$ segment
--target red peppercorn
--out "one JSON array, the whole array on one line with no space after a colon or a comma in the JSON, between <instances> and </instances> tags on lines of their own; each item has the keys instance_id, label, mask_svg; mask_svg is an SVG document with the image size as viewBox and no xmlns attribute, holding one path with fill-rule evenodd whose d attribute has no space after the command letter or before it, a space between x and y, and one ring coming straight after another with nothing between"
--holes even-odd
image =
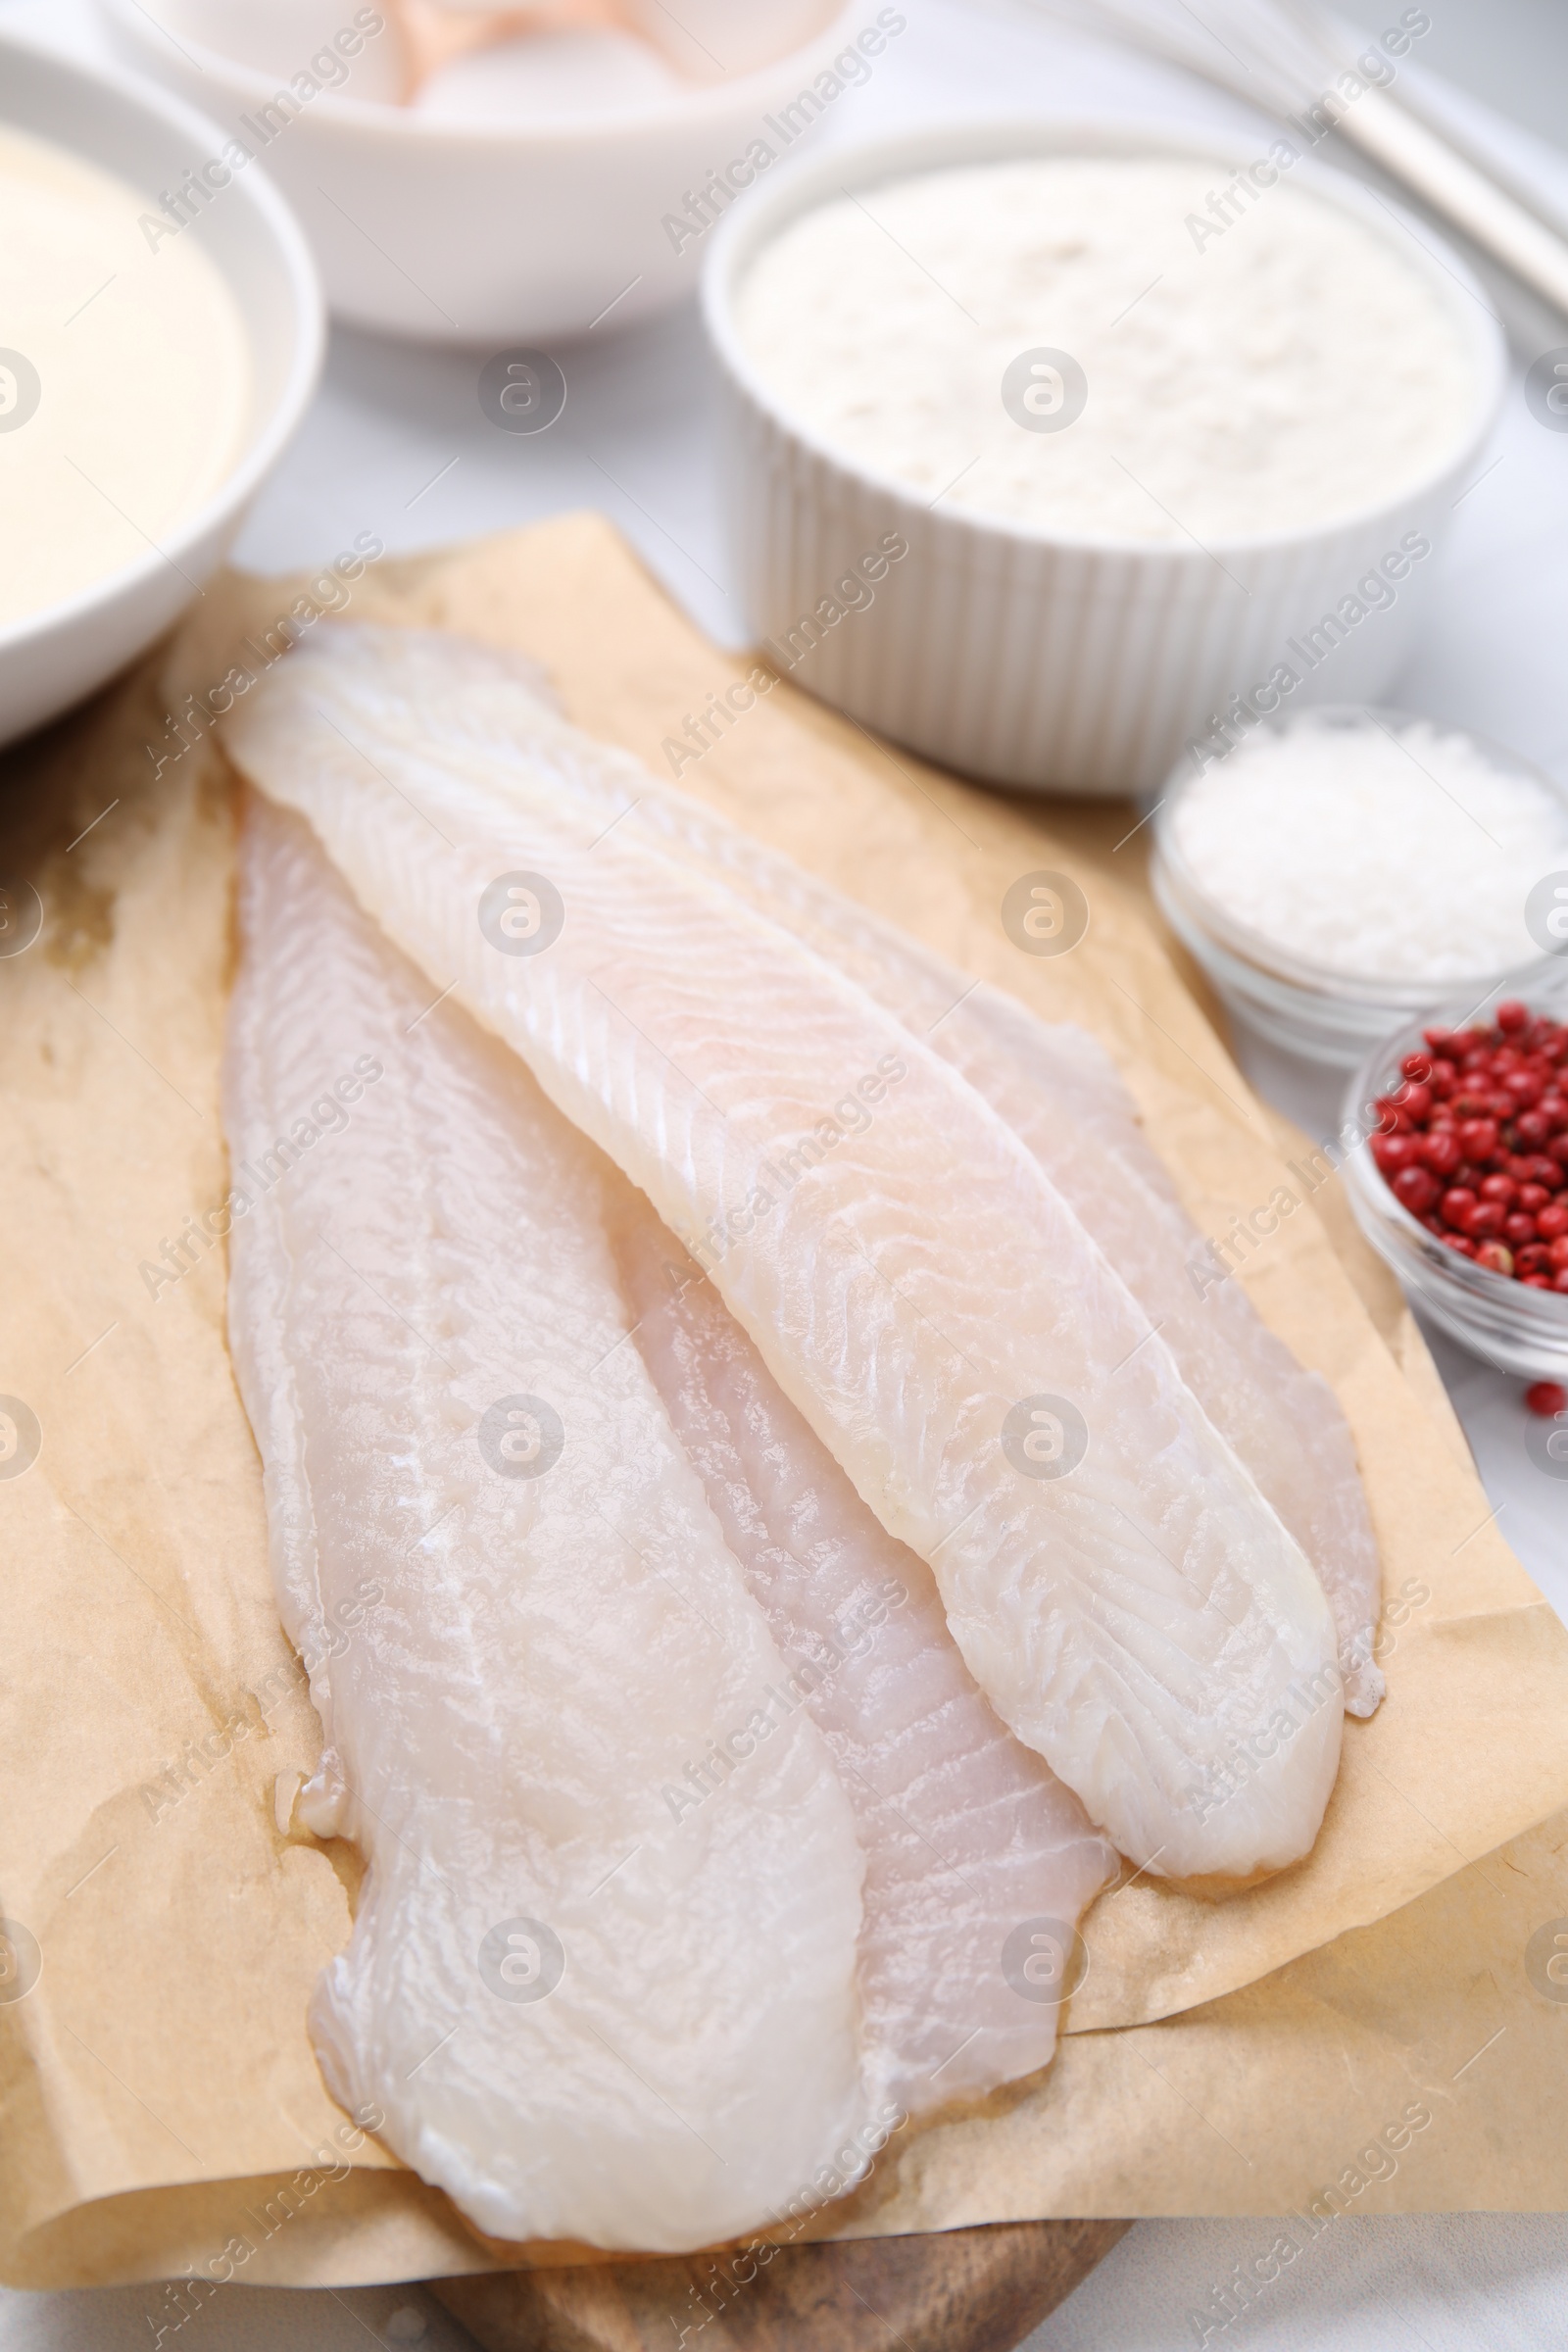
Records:
<instances>
[{"instance_id":1,"label":"red peppercorn","mask_svg":"<svg viewBox=\"0 0 1568 2352\"><path fill-rule=\"evenodd\" d=\"M1418 1163L1423 1152L1425 1139L1412 1133L1375 1134L1371 1140L1371 1150L1376 1163L1390 1179L1399 1170Z\"/></svg>"},{"instance_id":2,"label":"red peppercorn","mask_svg":"<svg viewBox=\"0 0 1568 2352\"><path fill-rule=\"evenodd\" d=\"M1568 1410L1568 1392L1558 1382L1541 1381L1530 1386L1525 1393L1525 1404L1531 1412L1546 1418L1551 1418Z\"/></svg>"},{"instance_id":3,"label":"red peppercorn","mask_svg":"<svg viewBox=\"0 0 1568 2352\"><path fill-rule=\"evenodd\" d=\"M1441 1189L1437 1178L1425 1168L1417 1165L1405 1165L1393 1177L1392 1190L1404 1206L1413 1213L1420 1215L1428 1211L1439 1199ZM1525 1239L1534 1239L1534 1220L1526 1219L1531 1229Z\"/></svg>"},{"instance_id":4,"label":"red peppercorn","mask_svg":"<svg viewBox=\"0 0 1568 2352\"><path fill-rule=\"evenodd\" d=\"M1513 1000L1498 1008L1492 1025L1450 1031L1437 1024L1423 1032L1425 1049L1402 1055L1397 1076L1375 1101L1377 1121L1369 1140L1373 1159L1399 1203L1446 1247L1522 1284L1568 1294L1568 1027Z\"/></svg>"},{"instance_id":5,"label":"red peppercorn","mask_svg":"<svg viewBox=\"0 0 1568 2352\"><path fill-rule=\"evenodd\" d=\"M1421 1162L1436 1175L1445 1179L1451 1178L1461 1163L1462 1152L1456 1133L1446 1129L1431 1129L1421 1140Z\"/></svg>"}]
</instances>

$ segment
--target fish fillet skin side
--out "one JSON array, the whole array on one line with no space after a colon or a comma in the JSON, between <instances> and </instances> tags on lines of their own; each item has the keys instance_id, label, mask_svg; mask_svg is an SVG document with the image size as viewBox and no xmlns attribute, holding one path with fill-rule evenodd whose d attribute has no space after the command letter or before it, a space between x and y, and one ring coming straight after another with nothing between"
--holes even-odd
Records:
<instances>
[{"instance_id":1,"label":"fish fillet skin side","mask_svg":"<svg viewBox=\"0 0 1568 2352\"><path fill-rule=\"evenodd\" d=\"M323 632L269 675L230 724L229 747L261 788L308 817L363 905L412 958L519 1053L558 1106L616 1162L704 1264L772 1373L890 1534L930 1562L964 1661L1004 1723L1045 1757L1125 1853L1165 1875L1247 1874L1297 1860L1312 1844L1336 1773L1343 1721L1331 1613L1305 1557L1181 1379L1169 1350L1033 1156L962 1077L804 944L711 882L612 827L590 843L570 806L518 808L482 776L461 777L379 733L335 694L338 669L365 663L367 631ZM1264 1736L1272 1750L1240 1791L1229 1786L1236 1743Z\"/></svg>"},{"instance_id":2,"label":"fish fillet skin side","mask_svg":"<svg viewBox=\"0 0 1568 2352\"><path fill-rule=\"evenodd\" d=\"M1334 1609L1347 1711L1370 1716L1384 1695L1385 1680L1372 1654L1381 1603L1381 1566L1349 1428L1327 1381L1302 1367L1261 1320L1239 1281L1221 1276L1140 1125L1127 1089L1105 1052L1085 1030L1043 1023L1013 997L970 977L681 792L660 783L626 754L590 742L563 719L535 672L478 646L458 654L423 636L404 692L424 688L417 723L427 748L458 741L520 793L541 788L540 751L549 751L548 790L570 790L593 813L593 829L621 816L785 924L929 1041L999 1111L1035 1154L1166 1340L1188 1384L1307 1554Z\"/></svg>"},{"instance_id":3,"label":"fish fillet skin side","mask_svg":"<svg viewBox=\"0 0 1568 2352\"><path fill-rule=\"evenodd\" d=\"M318 1981L310 2025L328 2086L346 2106L379 2106L389 2145L491 2235L677 2252L765 2224L864 2126L856 1978L863 1858L832 1755L804 1706L788 1702L785 1666L637 1351L603 1219L617 1174L546 1100L517 1058L428 987L359 908L305 824L258 800L241 842L241 955L224 1072L233 1207L230 1337L241 1389L262 1452L279 1606L309 1668L326 1748L299 1809L312 1830L352 1838L368 1861L349 1942ZM661 1790L758 1710L770 1724L735 1783L675 1822Z\"/></svg>"},{"instance_id":4,"label":"fish fillet skin side","mask_svg":"<svg viewBox=\"0 0 1568 2352\"><path fill-rule=\"evenodd\" d=\"M1042 1758L1008 1734L976 1687L952 1640L930 1569L881 1528L832 1457L775 1385L756 1349L641 1197L633 1195L615 1235L641 1351L779 1646L833 1750L867 1860L859 1972L871 2090L915 2116L1035 2072L1051 2059L1061 2007L1087 1958L1076 1924L1116 1869L1115 1854Z\"/></svg>"}]
</instances>

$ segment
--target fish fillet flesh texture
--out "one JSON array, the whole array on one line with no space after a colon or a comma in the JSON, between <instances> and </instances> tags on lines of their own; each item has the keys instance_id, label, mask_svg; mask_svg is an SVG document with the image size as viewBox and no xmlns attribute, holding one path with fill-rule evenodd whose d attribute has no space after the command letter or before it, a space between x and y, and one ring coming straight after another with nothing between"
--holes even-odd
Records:
<instances>
[{"instance_id":1,"label":"fish fillet flesh texture","mask_svg":"<svg viewBox=\"0 0 1568 2352\"><path fill-rule=\"evenodd\" d=\"M300 1806L308 1827L353 1839L368 1859L349 1943L318 1980L310 2022L326 2082L344 2105L379 2105L391 2146L491 2234L677 2251L764 2224L864 2125L858 1977L864 1857L829 1744L804 1705L773 1702L789 1673L638 1352L606 1228L607 1193L625 1184L546 1101L517 1058L436 994L368 922L299 819L256 802L242 843L239 968L224 1073L234 1208L229 1332L243 1396L260 1444L281 1614L308 1665L326 1742ZM674 1818L662 1790L761 1707L773 1716L737 1787Z\"/></svg>"},{"instance_id":2,"label":"fish fillet flesh texture","mask_svg":"<svg viewBox=\"0 0 1568 2352\"><path fill-rule=\"evenodd\" d=\"M1144 1136L1128 1092L1104 1050L1085 1030L1043 1022L1004 991L971 980L790 863L687 802L642 781L632 820L670 840L760 907L777 906L791 929L875 997L967 1078L1029 1148L1164 1337L1184 1377L1310 1559L1335 1614L1346 1709L1363 1718L1375 1711L1386 1686L1372 1653L1381 1604L1381 1567L1349 1427L1325 1378L1303 1369L1260 1318L1237 1279L1221 1279L1156 1152ZM612 816L626 785L609 777L591 802Z\"/></svg>"},{"instance_id":3,"label":"fish fillet flesh texture","mask_svg":"<svg viewBox=\"0 0 1568 2352\"><path fill-rule=\"evenodd\" d=\"M1075 1934L1079 1915L1115 1871L1115 1855L1043 1759L1009 1735L977 1689L951 1638L930 1569L881 1528L819 1441L778 1389L754 1347L644 1200L629 1191L615 1233L640 1349L794 1679L803 1684L837 1763L866 1857L860 1982L869 2094L913 2116L1037 2071L1051 2058L1061 2002L1087 1956ZM668 1793L677 1812L694 1802L679 1788Z\"/></svg>"},{"instance_id":4,"label":"fish fillet flesh texture","mask_svg":"<svg viewBox=\"0 0 1568 2352\"><path fill-rule=\"evenodd\" d=\"M982 985L955 1015L951 1034L939 1047L1011 1124L1078 1211L1161 1333L1198 1397L1312 1562L1335 1617L1345 1708L1362 1718L1374 1712L1386 1688L1372 1651L1382 1604L1380 1560L1349 1428L1326 1379L1302 1368L1264 1323L1235 1277L1221 1278L1196 1227L1175 1199L1166 1172L1141 1132L1115 1068L1087 1033L1049 1028L1004 994Z\"/></svg>"},{"instance_id":5,"label":"fish fillet flesh texture","mask_svg":"<svg viewBox=\"0 0 1568 2352\"><path fill-rule=\"evenodd\" d=\"M404 688L406 710L434 755L447 743L487 759L516 793L568 790L588 810L593 829L624 817L780 920L924 1038L987 1099L1034 1153L1165 1339L1185 1379L1312 1562L1335 1615L1346 1710L1362 1717L1374 1712L1386 1686L1372 1653L1381 1604L1381 1568L1350 1432L1326 1379L1303 1368L1262 1321L1237 1279L1220 1279L1104 1049L1080 1028L1043 1023L1015 999L967 975L681 792L661 785L630 756L590 740L564 722L530 664L420 635Z\"/></svg>"},{"instance_id":6,"label":"fish fillet flesh texture","mask_svg":"<svg viewBox=\"0 0 1568 2352\"><path fill-rule=\"evenodd\" d=\"M229 749L264 792L307 817L364 906L411 958L518 1053L558 1106L618 1165L700 1260L779 1384L887 1530L933 1567L957 1647L998 1714L1077 1791L1091 1817L1141 1866L1177 1876L1277 1869L1309 1849L1335 1778L1343 1724L1332 1615L1306 1557L1182 1377L1169 1348L1034 1155L961 1075L830 962L708 875L613 825L592 840L566 795L515 804L477 764L462 773L375 723L374 671L396 677L397 633L326 628L266 678L229 724ZM1271 1749L1240 1788L1228 1788L1237 1741Z\"/></svg>"}]
</instances>

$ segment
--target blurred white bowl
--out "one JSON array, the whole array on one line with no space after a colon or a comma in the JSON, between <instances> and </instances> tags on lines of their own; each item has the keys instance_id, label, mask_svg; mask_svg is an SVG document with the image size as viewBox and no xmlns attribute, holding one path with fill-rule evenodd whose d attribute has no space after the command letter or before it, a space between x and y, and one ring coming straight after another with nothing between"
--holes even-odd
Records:
<instances>
[{"instance_id":1,"label":"blurred white bowl","mask_svg":"<svg viewBox=\"0 0 1568 2352\"><path fill-rule=\"evenodd\" d=\"M707 229L683 235L665 222L688 212L687 198L761 139L777 157L787 147L775 124L870 20L861 0L774 0L764 15L788 32L808 8L820 30L783 57L729 78L598 111L535 121L485 119L467 112L483 87L470 66L463 118L395 105L408 70L389 12L325 0L100 0L119 51L222 121L225 132L259 148L309 232L334 315L353 324L423 340L473 344L545 341L585 331L612 309L616 327L692 293ZM337 39L370 15L388 19L347 58ZM711 33L712 0L696 20ZM821 111L814 97L797 119Z\"/></svg>"},{"instance_id":2,"label":"blurred white bowl","mask_svg":"<svg viewBox=\"0 0 1568 2352\"><path fill-rule=\"evenodd\" d=\"M221 272L239 307L249 344L253 402L243 450L219 490L164 535L163 552L153 551L72 596L0 627L0 744L40 725L91 692L163 634L220 564L258 489L296 428L313 394L324 346L324 321L319 288L302 234L280 198L259 171L239 174L189 231ZM102 74L7 33L0 35L0 121L71 150L148 194L150 205L197 159L217 152L222 135L200 114L122 73Z\"/></svg>"},{"instance_id":3,"label":"blurred white bowl","mask_svg":"<svg viewBox=\"0 0 1568 2352\"><path fill-rule=\"evenodd\" d=\"M736 295L754 258L797 217L847 191L960 164L1066 154L1200 157L1243 170L1256 152L1234 140L1136 122L1030 119L918 129L801 162L768 183L715 232L703 275L705 321L721 369L726 505L743 602L754 630L789 650L818 606L891 532L908 547L865 608L818 637L792 675L822 699L935 760L996 784L1103 796L1152 789L1215 711L1267 677L1291 634L1310 626L1412 529L1438 546L1450 527L1453 496L1493 426L1507 377L1504 340L1471 273L1424 228L1402 253L1427 278L1472 350L1477 385L1472 420L1442 464L1389 500L1327 525L1188 547L1089 538L950 507L936 511L907 485L845 456L789 416L749 355L736 324ZM1372 626L1336 647L1334 662L1301 681L1292 704L1375 701L1409 652L1437 565L1428 560ZM1349 178L1300 161L1292 181L1339 204L1386 238L1395 209Z\"/></svg>"}]
</instances>

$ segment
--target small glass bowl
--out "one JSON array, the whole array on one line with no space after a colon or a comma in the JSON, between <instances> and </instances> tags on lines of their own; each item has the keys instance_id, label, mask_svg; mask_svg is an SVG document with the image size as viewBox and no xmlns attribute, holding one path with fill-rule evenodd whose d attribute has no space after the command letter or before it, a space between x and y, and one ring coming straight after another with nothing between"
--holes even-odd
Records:
<instances>
[{"instance_id":1,"label":"small glass bowl","mask_svg":"<svg viewBox=\"0 0 1568 2352\"><path fill-rule=\"evenodd\" d=\"M1435 1010L1467 991L1473 1004L1492 996L1539 997L1558 958L1545 953L1505 971L1395 980L1353 975L1293 956L1244 924L1208 897L1180 851L1174 823L1183 796L1199 779L1187 759L1168 781L1154 818L1151 885L1165 919L1210 980L1226 1007L1277 1048L1310 1061L1352 1070L1396 1022ZM1271 732L1360 730L1371 719L1393 732L1425 721L1404 710L1349 705L1321 707L1259 722ZM1568 809L1568 790L1531 762L1466 728L1445 728L1467 739L1498 768L1529 777Z\"/></svg>"},{"instance_id":2,"label":"small glass bowl","mask_svg":"<svg viewBox=\"0 0 1568 2352\"><path fill-rule=\"evenodd\" d=\"M1341 1164L1353 1213L1365 1238L1397 1277L1410 1302L1464 1348L1498 1369L1531 1380L1568 1381L1568 1295L1539 1291L1477 1264L1439 1241L1394 1195L1365 1142L1376 1121L1375 1101L1402 1083L1401 1062L1406 1055L1424 1049L1423 1030L1430 1026L1489 1026L1497 1003L1513 991L1498 988L1483 1004L1466 1002L1425 1014L1383 1041L1363 1062L1344 1099L1340 1146L1346 1152ZM1550 985L1520 993L1529 1006L1560 1023L1568 1019L1568 981L1559 969Z\"/></svg>"}]
</instances>

